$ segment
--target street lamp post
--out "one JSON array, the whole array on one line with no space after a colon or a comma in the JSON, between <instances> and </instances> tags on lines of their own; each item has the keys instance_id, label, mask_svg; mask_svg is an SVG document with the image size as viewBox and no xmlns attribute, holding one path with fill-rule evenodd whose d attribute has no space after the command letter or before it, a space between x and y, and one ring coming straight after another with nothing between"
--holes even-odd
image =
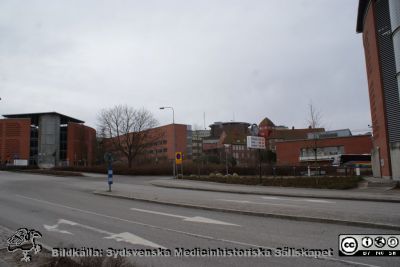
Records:
<instances>
[{"instance_id":1,"label":"street lamp post","mask_svg":"<svg viewBox=\"0 0 400 267\"><path fill-rule=\"evenodd\" d=\"M160 107L159 109L163 110L166 109L172 109L173 119L173 177L176 178L176 166L175 162L176 148L176 135L175 130L174 113L174 108L172 107Z\"/></svg>"},{"instance_id":2,"label":"street lamp post","mask_svg":"<svg viewBox=\"0 0 400 267\"><path fill-rule=\"evenodd\" d=\"M225 150L225 159L226 171L226 175L230 174L229 173L228 164L228 150L230 146L229 144L224 144Z\"/></svg>"}]
</instances>

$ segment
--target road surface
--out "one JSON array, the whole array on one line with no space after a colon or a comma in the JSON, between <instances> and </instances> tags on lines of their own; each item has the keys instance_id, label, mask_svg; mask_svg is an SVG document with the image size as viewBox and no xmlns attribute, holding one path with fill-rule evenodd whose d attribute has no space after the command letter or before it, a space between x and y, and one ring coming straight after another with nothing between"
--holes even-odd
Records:
<instances>
[{"instance_id":1,"label":"road surface","mask_svg":"<svg viewBox=\"0 0 400 267\"><path fill-rule=\"evenodd\" d=\"M39 241L51 248L94 248L106 250L110 248L117 249L160 248L174 252L176 248L191 250L196 249L221 248L240 249L244 250L261 248L265 251L286 247L300 249L333 249L333 257L314 258L310 257L282 257L270 256L248 257L209 257L185 256L129 257L140 266L294 266L370 266L398 266L398 258L375 258L341 257L337 256L338 246L338 235L347 233L396 234L396 231L365 228L319 223L268 218L194 209L136 201L94 195L92 191L106 189L105 178L75 177L58 177L18 173L0 172L0 225L13 230L22 227L32 228L41 232L43 236ZM349 201L335 200L335 203L298 200L291 198L284 200L258 196L209 192L195 192L191 190L165 189L152 186L148 183L151 177L121 177L115 179L116 184L134 187L146 194L170 194L170 199L190 196L195 199L208 199L215 202L219 199L270 203L274 209L308 209L312 212L328 206L338 212L341 208L345 211L365 210L371 216L378 216L382 214L395 222L398 218L398 208L388 203ZM396 210L391 215L386 213L392 208ZM246 205L261 205L248 203Z\"/></svg>"}]
</instances>

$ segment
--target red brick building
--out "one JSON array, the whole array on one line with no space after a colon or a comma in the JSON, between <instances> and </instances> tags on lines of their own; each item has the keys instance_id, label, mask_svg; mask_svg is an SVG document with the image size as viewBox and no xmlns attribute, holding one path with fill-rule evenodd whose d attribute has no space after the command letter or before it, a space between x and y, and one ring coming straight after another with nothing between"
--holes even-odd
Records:
<instances>
[{"instance_id":1,"label":"red brick building","mask_svg":"<svg viewBox=\"0 0 400 267\"><path fill-rule=\"evenodd\" d=\"M400 102L399 98L400 48L400 6L398 0L360 0L358 8L357 26L356 31L362 33L366 65L372 123L373 140L372 157L372 162L373 172L375 177L382 177L400 179Z\"/></svg>"},{"instance_id":2,"label":"red brick building","mask_svg":"<svg viewBox=\"0 0 400 267\"><path fill-rule=\"evenodd\" d=\"M251 135L249 129L250 124L243 122L216 122L210 126L211 130L211 136L203 139L203 150L206 154L217 156L221 162L225 160L227 156L235 158L239 165L247 165L257 163L257 151L247 148L247 136ZM264 137L266 144L266 149L275 152L277 142L293 140L298 140L307 139L308 134L313 133L324 132L323 128L288 129L287 127L281 126L277 126L268 118L264 118L259 125L259 136Z\"/></svg>"},{"instance_id":3,"label":"red brick building","mask_svg":"<svg viewBox=\"0 0 400 267\"><path fill-rule=\"evenodd\" d=\"M15 159L20 159L29 160L30 150L30 119L9 119L5 120L3 118L0 122L0 164L11 163Z\"/></svg>"},{"instance_id":4,"label":"red brick building","mask_svg":"<svg viewBox=\"0 0 400 267\"><path fill-rule=\"evenodd\" d=\"M15 160L21 160L30 165L38 165L39 167L48 168L59 166L90 165L93 163L94 159L96 140L96 131L92 128L83 125L84 122L55 112L49 112L45 113L37 113L17 114L3 115L6 119L0 119L0 164L13 164Z\"/></svg>"},{"instance_id":5,"label":"red brick building","mask_svg":"<svg viewBox=\"0 0 400 267\"><path fill-rule=\"evenodd\" d=\"M203 150L206 155L211 155L215 156L222 162L229 158L233 157L238 165L246 166L255 162L256 155L255 151L247 148L247 138L250 134L249 129L250 124L245 122L216 122L210 126L211 130L211 136L203 139Z\"/></svg>"},{"instance_id":6,"label":"red brick building","mask_svg":"<svg viewBox=\"0 0 400 267\"><path fill-rule=\"evenodd\" d=\"M149 129L142 132L143 139L139 153L133 161L137 163L156 163L166 161L171 161L175 159L174 150L174 142L175 144L175 152L183 152L184 159L191 159L191 141L189 133L188 125L180 124L170 124L168 125L162 126ZM114 146L111 139L105 139L105 145L106 151L111 151L117 160L124 163L127 163L127 158L119 151ZM138 133L129 133L133 135Z\"/></svg>"},{"instance_id":7,"label":"red brick building","mask_svg":"<svg viewBox=\"0 0 400 267\"><path fill-rule=\"evenodd\" d=\"M323 128L313 128L309 127L309 128L296 129L293 127L289 129L283 126L276 126L270 119L266 117L260 122L259 127L260 131L259 135L265 138L266 145L268 149L275 152L276 150L276 142L285 141L296 140L307 139L307 135L310 133L319 132L323 132L326 130Z\"/></svg>"},{"instance_id":8,"label":"red brick building","mask_svg":"<svg viewBox=\"0 0 400 267\"><path fill-rule=\"evenodd\" d=\"M79 123L69 122L67 126L67 155L66 159L69 166L85 165L89 165L93 164L94 160L95 151L96 143L96 131L92 128Z\"/></svg>"},{"instance_id":9,"label":"red brick building","mask_svg":"<svg viewBox=\"0 0 400 267\"><path fill-rule=\"evenodd\" d=\"M294 166L305 165L315 161L315 148L317 151L317 159L320 164L331 165L334 156L342 154L370 154L372 147L371 135L359 135L355 136L335 137L329 138L297 140L276 142L277 165L286 166Z\"/></svg>"},{"instance_id":10,"label":"red brick building","mask_svg":"<svg viewBox=\"0 0 400 267\"><path fill-rule=\"evenodd\" d=\"M148 130L150 136L160 136L159 140L149 144L145 151L142 157L156 161L165 160L175 160L174 149L174 134L175 136L175 152L182 152L185 159L189 159L191 157L190 142L188 127L188 125L180 124L170 124L164 126L156 127Z\"/></svg>"}]
</instances>

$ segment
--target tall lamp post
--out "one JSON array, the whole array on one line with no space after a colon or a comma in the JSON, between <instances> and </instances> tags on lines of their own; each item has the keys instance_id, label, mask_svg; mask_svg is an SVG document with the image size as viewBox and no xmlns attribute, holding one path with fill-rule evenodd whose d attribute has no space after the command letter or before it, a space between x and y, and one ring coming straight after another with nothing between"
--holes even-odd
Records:
<instances>
[{"instance_id":1,"label":"tall lamp post","mask_svg":"<svg viewBox=\"0 0 400 267\"><path fill-rule=\"evenodd\" d=\"M226 175L230 174L229 173L228 164L228 150L230 146L230 144L224 144L225 150L225 159L226 171Z\"/></svg>"},{"instance_id":2,"label":"tall lamp post","mask_svg":"<svg viewBox=\"0 0 400 267\"><path fill-rule=\"evenodd\" d=\"M158 109L162 110L167 109L172 109L173 121L173 177L176 178L176 166L175 162L176 148L175 131L174 114L174 109L173 107L169 107L165 106Z\"/></svg>"}]
</instances>

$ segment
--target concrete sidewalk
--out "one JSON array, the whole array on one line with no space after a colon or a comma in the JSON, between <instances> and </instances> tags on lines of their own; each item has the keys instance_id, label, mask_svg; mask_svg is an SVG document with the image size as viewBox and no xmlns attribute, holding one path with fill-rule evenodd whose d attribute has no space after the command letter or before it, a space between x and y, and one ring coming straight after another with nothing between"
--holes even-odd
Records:
<instances>
[{"instance_id":1,"label":"concrete sidewalk","mask_svg":"<svg viewBox=\"0 0 400 267\"><path fill-rule=\"evenodd\" d=\"M240 185L218 183L176 179L165 179L163 180L156 180L149 182L153 185L161 187L170 188L196 190L204 191L221 192L244 194L262 195L281 196L295 197L314 198L334 199L367 201L388 202L400 203L400 190L382 186L371 188L365 188L346 190L322 189L297 188L287 187L274 187L262 186Z\"/></svg>"}]
</instances>

